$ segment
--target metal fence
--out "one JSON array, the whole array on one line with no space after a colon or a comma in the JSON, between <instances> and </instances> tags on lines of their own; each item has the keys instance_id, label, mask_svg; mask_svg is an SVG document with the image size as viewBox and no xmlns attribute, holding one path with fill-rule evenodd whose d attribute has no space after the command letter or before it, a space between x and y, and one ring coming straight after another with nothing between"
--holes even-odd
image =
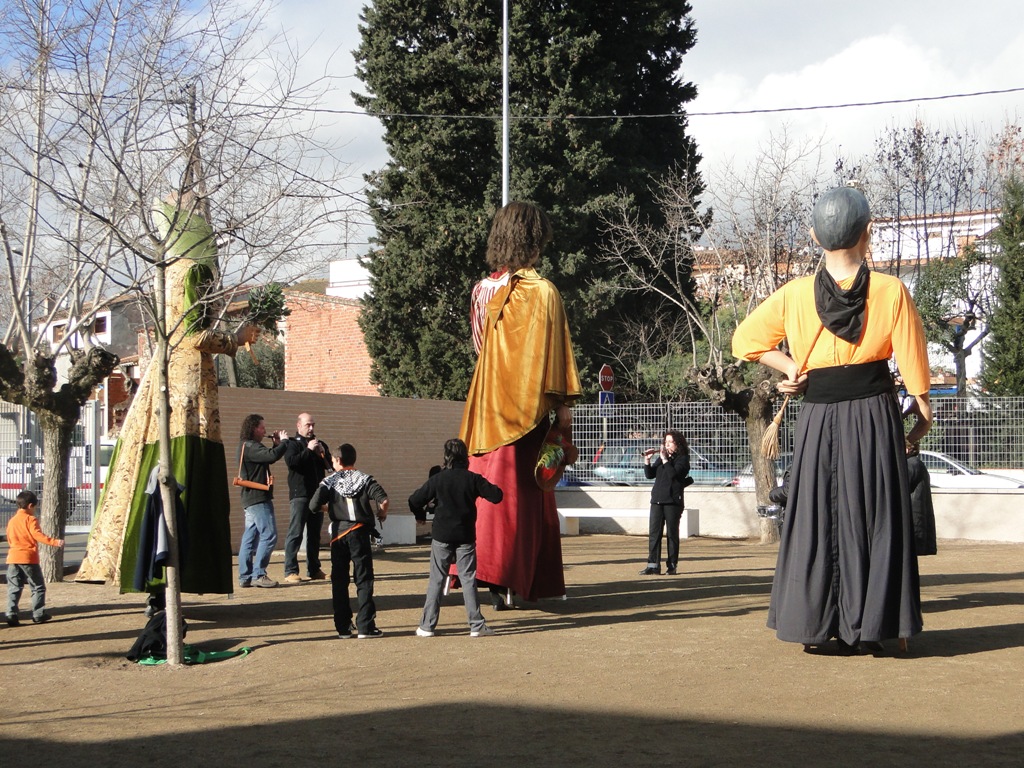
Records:
<instances>
[{"instance_id":1,"label":"metal fence","mask_svg":"<svg viewBox=\"0 0 1024 768\"><path fill-rule=\"evenodd\" d=\"M614 484L644 482L640 450L659 446L663 431L674 427L686 435L691 447L691 473L699 485L731 485L751 462L751 453L743 420L705 401L686 402L607 405L578 405L574 407L574 439L580 451L580 460L565 474L568 483ZM982 469L1024 469L1024 398L965 398L943 397L934 399L934 425L921 447L943 453L962 463ZM22 489L42 490L44 464L42 435L34 416L25 408L0 401L0 529L15 511L14 498ZM69 531L88 531L100 488L91 478L101 477L105 468L101 464L100 426L99 409L90 404L75 432L69 470ZM780 450L790 452L799 403L791 402L780 431Z\"/></svg>"},{"instance_id":2,"label":"metal fence","mask_svg":"<svg viewBox=\"0 0 1024 768\"><path fill-rule=\"evenodd\" d=\"M568 474L568 482L605 483L633 482L642 471L639 450L657 447L665 429L677 429L685 434L691 447L691 466L704 469L705 484L719 485L718 479L728 472L739 474L751 463L751 453L745 425L741 418L707 402L697 401L673 403L598 405L575 405L573 435L580 452L580 459ZM934 421L932 430L922 443L922 448L946 454L956 460L980 469L1024 469L1024 398L941 397L933 399ZM793 432L801 403L791 401L780 430L780 447L783 452L792 450Z\"/></svg>"},{"instance_id":3,"label":"metal fence","mask_svg":"<svg viewBox=\"0 0 1024 768\"><path fill-rule=\"evenodd\" d=\"M8 521L16 509L15 497L23 490L31 490L41 495L45 462L42 431L34 415L25 407L0 401L0 529L5 529ZM98 498L99 486L93 479L102 477L101 460L99 403L87 403L80 421L73 434L68 480L69 515L66 528L69 532L88 531Z\"/></svg>"}]
</instances>

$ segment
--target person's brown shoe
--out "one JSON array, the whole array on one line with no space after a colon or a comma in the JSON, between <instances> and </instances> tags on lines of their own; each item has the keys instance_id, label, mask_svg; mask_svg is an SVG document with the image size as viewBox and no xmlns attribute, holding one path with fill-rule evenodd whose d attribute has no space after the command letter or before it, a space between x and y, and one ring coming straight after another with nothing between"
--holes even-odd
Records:
<instances>
[{"instance_id":1,"label":"person's brown shoe","mask_svg":"<svg viewBox=\"0 0 1024 768\"><path fill-rule=\"evenodd\" d=\"M315 573L308 576L309 580L326 580L327 576L321 569Z\"/></svg>"},{"instance_id":2,"label":"person's brown shoe","mask_svg":"<svg viewBox=\"0 0 1024 768\"><path fill-rule=\"evenodd\" d=\"M263 575L251 581L254 587L266 588L270 588L278 586L278 582L265 575Z\"/></svg>"},{"instance_id":3,"label":"person's brown shoe","mask_svg":"<svg viewBox=\"0 0 1024 768\"><path fill-rule=\"evenodd\" d=\"M302 578L298 573L288 574L284 579L284 582L288 584L296 584L304 582L310 580L307 578Z\"/></svg>"}]
</instances>

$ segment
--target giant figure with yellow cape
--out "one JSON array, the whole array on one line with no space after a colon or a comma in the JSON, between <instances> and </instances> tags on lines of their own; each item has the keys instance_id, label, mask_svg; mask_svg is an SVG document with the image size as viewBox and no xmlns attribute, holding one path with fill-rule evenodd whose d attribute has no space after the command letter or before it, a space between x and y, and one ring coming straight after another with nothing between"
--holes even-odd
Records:
<instances>
[{"instance_id":1,"label":"giant figure with yellow cape","mask_svg":"<svg viewBox=\"0 0 1024 768\"><path fill-rule=\"evenodd\" d=\"M495 274L479 283L473 294L474 339L480 338L479 356L466 402L460 435L469 448L471 469L502 489L505 498L498 504L477 500L477 580L491 585L494 596L502 587L530 600L564 596L565 588L557 509L553 491L540 488L535 478L538 456L550 426L550 415L553 411L560 426L568 431L571 424L570 405L582 394L564 307L557 288L533 269L544 246L552 239L552 226L546 214L532 203L512 202L496 214L488 240L487 261ZM493 604L500 609L504 604L495 596Z\"/></svg>"}]
</instances>

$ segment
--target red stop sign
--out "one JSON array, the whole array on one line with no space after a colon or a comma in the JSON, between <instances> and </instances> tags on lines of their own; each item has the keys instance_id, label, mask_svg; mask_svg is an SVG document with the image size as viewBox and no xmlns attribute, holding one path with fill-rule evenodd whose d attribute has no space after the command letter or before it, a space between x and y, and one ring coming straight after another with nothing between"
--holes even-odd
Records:
<instances>
[{"instance_id":1,"label":"red stop sign","mask_svg":"<svg viewBox=\"0 0 1024 768\"><path fill-rule=\"evenodd\" d=\"M599 383L602 390L608 392L612 391L614 382L614 378L613 371L610 365L606 363L599 369Z\"/></svg>"}]
</instances>

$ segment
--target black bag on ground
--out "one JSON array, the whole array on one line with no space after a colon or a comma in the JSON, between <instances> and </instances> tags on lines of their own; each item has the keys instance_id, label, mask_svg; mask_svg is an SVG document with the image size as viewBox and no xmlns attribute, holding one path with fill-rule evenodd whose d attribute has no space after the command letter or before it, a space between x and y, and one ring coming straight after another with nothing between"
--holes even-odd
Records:
<instances>
[{"instance_id":1,"label":"black bag on ground","mask_svg":"<svg viewBox=\"0 0 1024 768\"><path fill-rule=\"evenodd\" d=\"M167 650L166 611L159 610L149 620L130 650L126 656L128 660L135 662L145 658L152 658L165 659ZM187 633L187 625L182 619L182 638Z\"/></svg>"}]
</instances>

